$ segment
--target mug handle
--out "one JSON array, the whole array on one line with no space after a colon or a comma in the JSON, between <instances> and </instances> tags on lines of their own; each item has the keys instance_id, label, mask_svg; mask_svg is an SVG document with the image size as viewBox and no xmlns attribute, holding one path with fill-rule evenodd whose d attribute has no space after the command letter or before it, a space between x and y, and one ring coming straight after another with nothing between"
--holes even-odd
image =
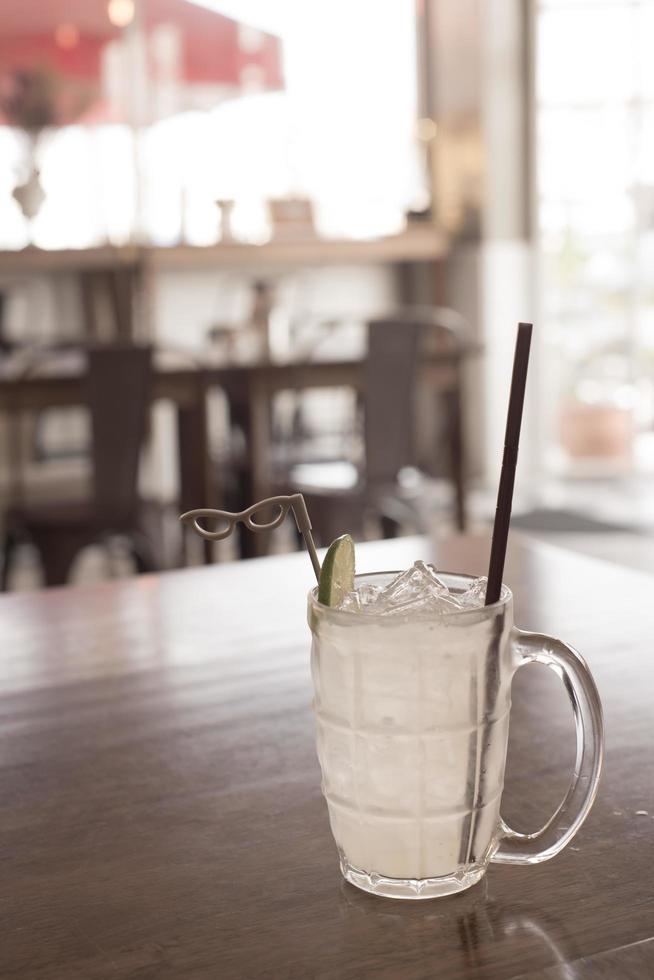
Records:
<instances>
[{"instance_id":1,"label":"mug handle","mask_svg":"<svg viewBox=\"0 0 654 980\"><path fill-rule=\"evenodd\" d=\"M594 802L602 768L604 748L604 735L602 709L596 685L584 660L574 648L550 636L513 629L513 646L519 667L533 662L548 665L562 680L571 701L575 723L577 748L575 766L567 792L559 807L545 825L535 833L525 834L513 830L500 817L500 833L501 843L491 859L495 863L521 865L539 863L550 859L560 852L572 839L585 820Z\"/></svg>"}]
</instances>

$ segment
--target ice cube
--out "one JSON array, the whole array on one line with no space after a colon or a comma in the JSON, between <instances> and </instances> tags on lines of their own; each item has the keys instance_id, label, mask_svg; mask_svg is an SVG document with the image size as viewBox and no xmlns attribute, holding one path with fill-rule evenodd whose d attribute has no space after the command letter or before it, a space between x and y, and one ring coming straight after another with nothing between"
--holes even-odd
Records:
<instances>
[{"instance_id":1,"label":"ice cube","mask_svg":"<svg viewBox=\"0 0 654 980\"><path fill-rule=\"evenodd\" d=\"M388 615L414 611L426 611L433 612L444 611L455 604L447 588L438 576L435 567L418 560L411 568L397 575L385 588L368 584L362 585L359 590L346 596L340 607L342 609L377 615Z\"/></svg>"},{"instance_id":2,"label":"ice cube","mask_svg":"<svg viewBox=\"0 0 654 980\"><path fill-rule=\"evenodd\" d=\"M375 612L389 614L412 611L440 611L453 605L448 589L438 576L434 567L419 560L412 567L398 576L382 591L375 604Z\"/></svg>"},{"instance_id":3,"label":"ice cube","mask_svg":"<svg viewBox=\"0 0 654 980\"><path fill-rule=\"evenodd\" d=\"M361 610L361 603L358 591L356 590L348 593L342 599L338 608L342 611L357 612Z\"/></svg>"},{"instance_id":4,"label":"ice cube","mask_svg":"<svg viewBox=\"0 0 654 980\"><path fill-rule=\"evenodd\" d=\"M365 584L344 597L339 609L373 615L396 615L410 613L442 614L457 608L467 608L483 605L487 580L483 579L475 580L467 591L459 595L451 593L438 575L434 565L417 560L413 566L398 575L385 587Z\"/></svg>"},{"instance_id":5,"label":"ice cube","mask_svg":"<svg viewBox=\"0 0 654 980\"><path fill-rule=\"evenodd\" d=\"M373 605L379 595L382 591L382 587L370 584L363 584L357 589L345 595L339 607L342 610L358 612L359 611L364 611L365 607Z\"/></svg>"},{"instance_id":6,"label":"ice cube","mask_svg":"<svg viewBox=\"0 0 654 980\"><path fill-rule=\"evenodd\" d=\"M378 602L375 607L375 613L388 616L412 613L421 613L438 614L447 612L457 608L457 604L449 594L420 594L399 603L390 603L382 605Z\"/></svg>"},{"instance_id":7,"label":"ice cube","mask_svg":"<svg viewBox=\"0 0 654 980\"><path fill-rule=\"evenodd\" d=\"M367 583L361 586L358 591L359 599L362 606L368 606L374 603L382 592L384 587Z\"/></svg>"},{"instance_id":8,"label":"ice cube","mask_svg":"<svg viewBox=\"0 0 654 980\"><path fill-rule=\"evenodd\" d=\"M485 605L485 600L487 585L487 577L484 576L474 580L466 591L455 596L456 603L464 608L473 608Z\"/></svg>"},{"instance_id":9,"label":"ice cube","mask_svg":"<svg viewBox=\"0 0 654 980\"><path fill-rule=\"evenodd\" d=\"M448 589L437 576L436 571L432 565L428 565L421 561L416 561L412 567L399 575L385 587L379 598L384 603L396 605L421 597L437 595L448 595Z\"/></svg>"}]
</instances>

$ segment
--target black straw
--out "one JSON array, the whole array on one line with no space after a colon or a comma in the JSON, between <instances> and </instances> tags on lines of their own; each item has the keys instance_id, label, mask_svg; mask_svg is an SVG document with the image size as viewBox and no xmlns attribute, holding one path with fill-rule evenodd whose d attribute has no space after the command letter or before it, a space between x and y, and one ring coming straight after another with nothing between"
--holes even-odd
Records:
<instances>
[{"instance_id":1,"label":"black straw","mask_svg":"<svg viewBox=\"0 0 654 980\"><path fill-rule=\"evenodd\" d=\"M498 601L500 597L510 521L519 443L529 358L532 329L532 323L520 323L518 327L508 409L503 457L498 493L491 548L485 604L489 605Z\"/></svg>"}]
</instances>

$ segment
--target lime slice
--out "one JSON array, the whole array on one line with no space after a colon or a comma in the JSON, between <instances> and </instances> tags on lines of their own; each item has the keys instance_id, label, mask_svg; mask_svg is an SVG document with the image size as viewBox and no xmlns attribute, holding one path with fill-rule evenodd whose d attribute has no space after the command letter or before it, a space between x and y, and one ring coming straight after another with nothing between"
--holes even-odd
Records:
<instances>
[{"instance_id":1,"label":"lime slice","mask_svg":"<svg viewBox=\"0 0 654 980\"><path fill-rule=\"evenodd\" d=\"M355 559L354 542L349 534L344 534L333 541L329 547L322 564L318 590L318 599L320 603L332 607L339 606L346 594L352 591L354 587Z\"/></svg>"}]
</instances>

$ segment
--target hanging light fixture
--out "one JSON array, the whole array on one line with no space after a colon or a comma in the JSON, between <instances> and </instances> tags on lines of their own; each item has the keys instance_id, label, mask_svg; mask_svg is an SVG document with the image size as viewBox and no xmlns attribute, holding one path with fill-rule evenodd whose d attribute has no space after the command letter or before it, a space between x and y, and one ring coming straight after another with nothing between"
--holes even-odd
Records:
<instances>
[{"instance_id":1,"label":"hanging light fixture","mask_svg":"<svg viewBox=\"0 0 654 980\"><path fill-rule=\"evenodd\" d=\"M135 4L134 0L109 0L107 7L107 12L109 20L115 27L124 28L128 26L134 18L135 10Z\"/></svg>"}]
</instances>

